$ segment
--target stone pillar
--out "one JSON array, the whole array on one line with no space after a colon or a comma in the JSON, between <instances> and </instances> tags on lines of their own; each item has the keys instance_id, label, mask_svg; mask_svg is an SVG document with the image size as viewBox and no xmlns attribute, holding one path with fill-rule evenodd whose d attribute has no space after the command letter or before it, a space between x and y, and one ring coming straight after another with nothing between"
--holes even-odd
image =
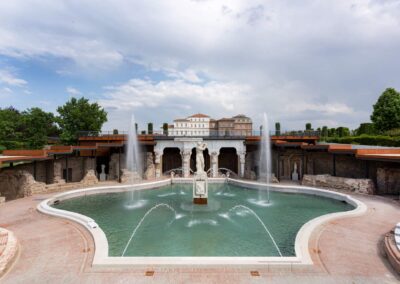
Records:
<instances>
[{"instance_id":1,"label":"stone pillar","mask_svg":"<svg viewBox=\"0 0 400 284\"><path fill-rule=\"evenodd\" d=\"M156 151L155 152L155 174L156 178L160 178L162 173L162 152Z\"/></svg>"},{"instance_id":2,"label":"stone pillar","mask_svg":"<svg viewBox=\"0 0 400 284\"><path fill-rule=\"evenodd\" d=\"M245 167L245 158L246 152L242 151L244 152L240 152L238 153L239 161L239 167L238 172L239 170L239 175L242 179L244 177Z\"/></svg>"},{"instance_id":3,"label":"stone pillar","mask_svg":"<svg viewBox=\"0 0 400 284\"><path fill-rule=\"evenodd\" d=\"M54 183L65 183L65 180L63 178L62 165L60 160L54 160L54 165L53 163L54 169L53 167L54 180L53 178Z\"/></svg>"},{"instance_id":4,"label":"stone pillar","mask_svg":"<svg viewBox=\"0 0 400 284\"><path fill-rule=\"evenodd\" d=\"M211 153L211 165L212 177L214 178L218 177L218 160L219 152L215 151L214 151L212 152Z\"/></svg>"},{"instance_id":5,"label":"stone pillar","mask_svg":"<svg viewBox=\"0 0 400 284\"><path fill-rule=\"evenodd\" d=\"M147 152L146 155L146 169L144 174L144 178L148 180L154 179L155 175L155 166L153 162L153 153L151 152Z\"/></svg>"},{"instance_id":6,"label":"stone pillar","mask_svg":"<svg viewBox=\"0 0 400 284\"><path fill-rule=\"evenodd\" d=\"M192 150L190 149L183 149L181 152L182 157L182 161L183 177L185 177L185 178L190 176L190 161Z\"/></svg>"}]
</instances>

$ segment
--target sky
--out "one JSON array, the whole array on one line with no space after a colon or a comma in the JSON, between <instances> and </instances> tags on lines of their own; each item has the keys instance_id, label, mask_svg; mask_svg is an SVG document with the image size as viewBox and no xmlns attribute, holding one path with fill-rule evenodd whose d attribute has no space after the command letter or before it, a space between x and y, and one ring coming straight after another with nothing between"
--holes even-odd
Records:
<instances>
[{"instance_id":1,"label":"sky","mask_svg":"<svg viewBox=\"0 0 400 284\"><path fill-rule=\"evenodd\" d=\"M362 122L368 122L374 104L381 93L388 87L400 89L400 0L306 0L300 1L278 0L274 1L240 0L166 0L162 1L92 0L13 0L0 2L0 107L13 106L21 110L37 106L52 112L72 97L85 97L100 104L108 113L108 122L103 126L103 130L127 130L132 112L143 130L147 122L154 122L157 128L164 122L198 113L205 113L216 119L243 113L253 118L255 129L260 123L264 112L268 114L271 126L279 120L282 130L303 129L306 122L311 122L314 128L325 125L330 127L347 126L354 129Z\"/></svg>"}]
</instances>

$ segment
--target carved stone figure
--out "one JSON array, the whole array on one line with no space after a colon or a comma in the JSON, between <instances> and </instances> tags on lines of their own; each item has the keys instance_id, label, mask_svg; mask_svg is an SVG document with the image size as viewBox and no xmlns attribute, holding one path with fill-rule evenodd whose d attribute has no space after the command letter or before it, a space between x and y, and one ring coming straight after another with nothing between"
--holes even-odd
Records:
<instances>
[{"instance_id":1,"label":"carved stone figure","mask_svg":"<svg viewBox=\"0 0 400 284\"><path fill-rule=\"evenodd\" d=\"M295 161L294 165L294 169L292 175L292 180L297 181L299 180L299 176L297 170L297 164Z\"/></svg>"},{"instance_id":2,"label":"carved stone figure","mask_svg":"<svg viewBox=\"0 0 400 284\"><path fill-rule=\"evenodd\" d=\"M204 171L205 165L203 151L206 149L207 145L207 144L202 142L198 142L197 144L196 151L196 172L199 173L203 173Z\"/></svg>"}]
</instances>

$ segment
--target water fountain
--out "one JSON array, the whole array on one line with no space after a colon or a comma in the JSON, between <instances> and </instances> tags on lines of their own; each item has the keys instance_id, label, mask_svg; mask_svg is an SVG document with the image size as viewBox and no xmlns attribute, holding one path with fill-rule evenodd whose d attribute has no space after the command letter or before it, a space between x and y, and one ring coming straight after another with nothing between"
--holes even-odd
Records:
<instances>
[{"instance_id":1,"label":"water fountain","mask_svg":"<svg viewBox=\"0 0 400 284\"><path fill-rule=\"evenodd\" d=\"M260 168L259 169L260 178L259 176L260 181L265 182L269 185L271 178L271 154L270 137L268 119L266 112L263 115L263 120L262 129L263 129L261 137L261 150L259 164ZM263 190L259 190L259 202L262 203L264 202L269 203L270 201L269 190L269 186L267 186L267 196L265 201Z\"/></svg>"},{"instance_id":2,"label":"water fountain","mask_svg":"<svg viewBox=\"0 0 400 284\"><path fill-rule=\"evenodd\" d=\"M135 127L135 118L132 113L131 121L128 133L127 147L126 160L126 169L124 169L121 179L122 182L126 182L130 184L134 184L142 179L142 167L141 167L137 135ZM143 205L144 201L140 199L140 195L139 191L131 190L129 196L129 201L126 206L131 209L139 207Z\"/></svg>"},{"instance_id":3,"label":"water fountain","mask_svg":"<svg viewBox=\"0 0 400 284\"><path fill-rule=\"evenodd\" d=\"M169 205L164 203L161 203L154 206L145 213L145 214L136 226L132 232L132 233L123 251L121 256L124 256L135 235L137 231L140 227L148 215L158 208L163 207L167 208L168 209L172 212L174 213L174 220L182 218L182 215L177 213L176 210Z\"/></svg>"},{"instance_id":4,"label":"water fountain","mask_svg":"<svg viewBox=\"0 0 400 284\"><path fill-rule=\"evenodd\" d=\"M237 205L228 210L228 213L218 215L224 218L229 218L229 213L230 213L238 209L243 209L251 213L259 222L263 227L265 231L266 232L273 243L277 251L282 258L282 254L275 240L265 224L261 219L253 210L246 206L242 205Z\"/></svg>"}]
</instances>

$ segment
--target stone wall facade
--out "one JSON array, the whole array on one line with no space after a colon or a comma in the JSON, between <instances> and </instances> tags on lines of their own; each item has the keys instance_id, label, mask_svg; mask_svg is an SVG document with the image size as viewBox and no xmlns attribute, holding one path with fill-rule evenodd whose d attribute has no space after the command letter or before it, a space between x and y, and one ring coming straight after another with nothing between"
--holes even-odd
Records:
<instances>
[{"instance_id":1,"label":"stone wall facade","mask_svg":"<svg viewBox=\"0 0 400 284\"><path fill-rule=\"evenodd\" d=\"M7 201L32 195L32 194L41 193L45 191L45 183L35 181L31 173L24 170L19 170L10 169L0 172L0 195L4 196Z\"/></svg>"},{"instance_id":2,"label":"stone wall facade","mask_svg":"<svg viewBox=\"0 0 400 284\"><path fill-rule=\"evenodd\" d=\"M377 171L377 189L379 194L399 194L400 190L400 168L389 168L385 167L387 168L378 168Z\"/></svg>"},{"instance_id":3,"label":"stone wall facade","mask_svg":"<svg viewBox=\"0 0 400 284\"><path fill-rule=\"evenodd\" d=\"M302 182L302 185L329 188L365 194L375 194L375 187L374 182L370 179L356 179L352 178L336 177L330 175L324 174L326 175L304 175Z\"/></svg>"}]
</instances>

